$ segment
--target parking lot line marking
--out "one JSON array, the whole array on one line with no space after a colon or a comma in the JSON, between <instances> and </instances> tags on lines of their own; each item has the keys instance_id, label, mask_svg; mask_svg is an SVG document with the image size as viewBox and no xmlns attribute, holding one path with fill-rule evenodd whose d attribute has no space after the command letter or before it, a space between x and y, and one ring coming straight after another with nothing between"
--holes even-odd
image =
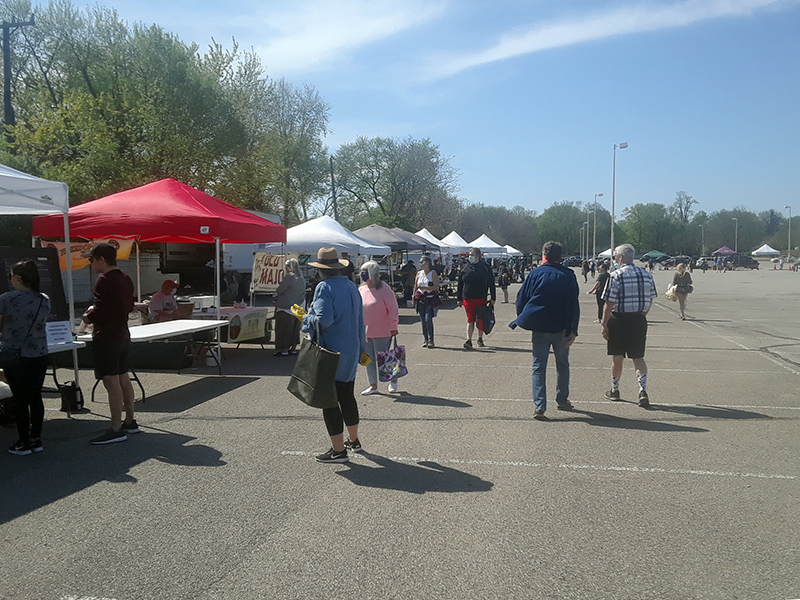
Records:
<instances>
[{"instance_id":1,"label":"parking lot line marking","mask_svg":"<svg viewBox=\"0 0 800 600\"><path fill-rule=\"evenodd\" d=\"M773 406L751 405L732 405L710 404L682 403L654 402L652 406L677 407L708 408L739 409L774 410L800 410L800 407L792 406ZM485 398L443 397L443 400L458 402L483 401L500 402L510 402L533 403L532 398ZM589 400L570 401L575 405L592 404L615 405L625 405L617 401L599 400L595 401Z\"/></svg>"},{"instance_id":2,"label":"parking lot line marking","mask_svg":"<svg viewBox=\"0 0 800 600\"><path fill-rule=\"evenodd\" d=\"M710 369L678 368L659 368L654 370L661 372L700 373L729 374L764 374L777 375L786 374L784 370L767 371L763 370L732 370ZM513 369L531 369L531 364L517 365L502 364L498 365L489 364L477 365L462 363L417 363L411 362L412 366L423 367L443 367L451 369L460 367L472 370L483 368L488 369L508 368ZM610 371L608 365L586 366L580 366L570 365L570 370L579 371Z\"/></svg>"},{"instance_id":3,"label":"parking lot line marking","mask_svg":"<svg viewBox=\"0 0 800 600\"><path fill-rule=\"evenodd\" d=\"M673 475L684 475L714 477L772 479L796 481L798 476L774 474L739 472L725 472L694 469L672 469L649 467L631 467L606 465L540 463L521 461L499 461L464 459L447 459L412 457L391 456L382 458L394 462L412 463L431 462L440 464L471 465L502 467L557 469L578 471L582 470L631 473L647 473ZM307 457L316 456L316 452L296 451L282 451L280 455ZM361 461L370 461L367 457L354 454L349 458Z\"/></svg>"}]
</instances>

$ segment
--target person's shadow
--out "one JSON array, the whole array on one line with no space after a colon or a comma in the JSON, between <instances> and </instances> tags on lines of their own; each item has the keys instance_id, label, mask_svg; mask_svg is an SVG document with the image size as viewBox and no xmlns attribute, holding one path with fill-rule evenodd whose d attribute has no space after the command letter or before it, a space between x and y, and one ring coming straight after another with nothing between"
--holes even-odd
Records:
<instances>
[{"instance_id":1,"label":"person's shadow","mask_svg":"<svg viewBox=\"0 0 800 600\"><path fill-rule=\"evenodd\" d=\"M494 484L479 477L430 461L421 461L413 464L396 461L383 457L364 453L364 457L371 461L374 465L367 465L351 462L347 463L348 470L337 471L336 474L349 480L356 485L367 487L401 491L416 494L424 494L430 492L450 493L463 492L483 492L490 491Z\"/></svg>"}]
</instances>

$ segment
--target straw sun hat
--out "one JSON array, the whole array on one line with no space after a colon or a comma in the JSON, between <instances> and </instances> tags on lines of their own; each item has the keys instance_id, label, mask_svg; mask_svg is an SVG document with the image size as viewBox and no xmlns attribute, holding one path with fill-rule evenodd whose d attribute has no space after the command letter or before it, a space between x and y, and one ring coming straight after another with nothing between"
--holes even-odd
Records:
<instances>
[{"instance_id":1,"label":"straw sun hat","mask_svg":"<svg viewBox=\"0 0 800 600\"><path fill-rule=\"evenodd\" d=\"M308 265L321 269L330 270L338 270L349 265L349 261L343 259L339 259L337 251L335 248L319 248L316 262L308 262Z\"/></svg>"}]
</instances>

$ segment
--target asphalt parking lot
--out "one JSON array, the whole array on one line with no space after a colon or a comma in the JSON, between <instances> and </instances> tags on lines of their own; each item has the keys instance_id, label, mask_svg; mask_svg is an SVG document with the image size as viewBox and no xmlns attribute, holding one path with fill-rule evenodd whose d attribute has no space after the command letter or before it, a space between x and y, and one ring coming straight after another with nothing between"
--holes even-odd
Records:
<instances>
[{"instance_id":1,"label":"asphalt parking lot","mask_svg":"<svg viewBox=\"0 0 800 600\"><path fill-rule=\"evenodd\" d=\"M401 309L400 342L407 346L410 374L400 381L400 393L359 397L362 442L367 452L342 465L317 464L312 457L329 446L320 412L303 406L285 390L294 359L273 357L271 349L226 347L224 377L203 366L184 373L142 373L149 399L136 405L142 433L121 444L93 448L87 442L106 426L107 410L102 392L89 411L68 419L49 396L42 454L25 457L0 455L0 545L3 549L1 598L12 600L158 600L393 598L787 599L800 597L800 398L799 274L765 268L755 272L695 273L685 322L678 319L677 306L662 297L674 271L655 272L660 297L651 312L648 345L650 411L636 406L636 380L628 360L621 383L622 402L607 402L602 394L610 385L610 361L595 318L595 302L581 278L581 333L572 349L571 414L553 410L555 372L550 365L548 422L532 420L530 334L509 329L517 285L511 288L512 304L497 304L498 324L485 349L463 350L464 311L445 307L435 321L437 349L421 349L421 328L411 309ZM17 439L13 428L3 427L0 442L7 447ZM366 388L366 375L360 370L355 390ZM91 375L86 371L82 387L88 391Z\"/></svg>"}]
</instances>

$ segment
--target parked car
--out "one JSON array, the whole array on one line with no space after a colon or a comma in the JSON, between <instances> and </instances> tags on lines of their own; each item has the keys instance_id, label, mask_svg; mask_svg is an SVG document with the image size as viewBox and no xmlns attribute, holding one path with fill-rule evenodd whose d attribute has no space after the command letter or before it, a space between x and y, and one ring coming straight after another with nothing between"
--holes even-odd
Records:
<instances>
[{"instance_id":1,"label":"parked car","mask_svg":"<svg viewBox=\"0 0 800 600\"><path fill-rule=\"evenodd\" d=\"M742 255L733 255L725 259L725 264L732 269L742 268L745 269L752 269L759 270L759 262L751 257Z\"/></svg>"},{"instance_id":2,"label":"parked car","mask_svg":"<svg viewBox=\"0 0 800 600\"><path fill-rule=\"evenodd\" d=\"M569 267L580 267L583 263L584 260L582 258L575 256L570 256L568 259L569 263L568 264Z\"/></svg>"}]
</instances>

